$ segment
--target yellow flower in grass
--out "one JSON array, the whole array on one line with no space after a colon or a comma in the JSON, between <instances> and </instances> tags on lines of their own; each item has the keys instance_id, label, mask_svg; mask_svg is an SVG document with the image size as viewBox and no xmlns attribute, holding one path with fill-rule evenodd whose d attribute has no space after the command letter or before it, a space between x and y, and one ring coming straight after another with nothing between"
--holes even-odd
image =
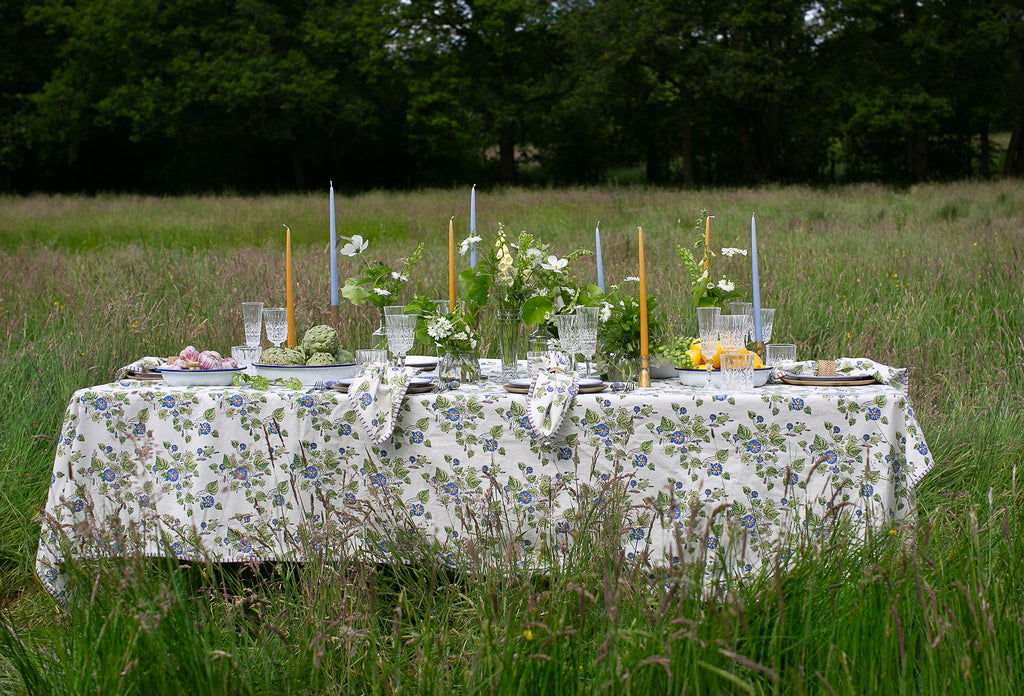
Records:
<instances>
[{"instance_id":1,"label":"yellow flower in grass","mask_svg":"<svg viewBox=\"0 0 1024 696\"><path fill-rule=\"evenodd\" d=\"M531 629L528 628L523 631L522 635L527 641L531 641L534 639L534 635Z\"/></svg>"}]
</instances>

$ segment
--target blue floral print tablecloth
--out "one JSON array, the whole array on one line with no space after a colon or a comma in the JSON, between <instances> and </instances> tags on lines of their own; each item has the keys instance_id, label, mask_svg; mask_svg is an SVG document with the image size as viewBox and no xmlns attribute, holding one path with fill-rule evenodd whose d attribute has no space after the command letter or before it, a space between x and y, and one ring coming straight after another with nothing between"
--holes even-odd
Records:
<instances>
[{"instance_id":1,"label":"blue floral print tablecloth","mask_svg":"<svg viewBox=\"0 0 1024 696\"><path fill-rule=\"evenodd\" d=\"M885 385L834 388L773 385L738 394L711 394L667 381L628 393L579 394L556 436L548 441L532 436L524 395L510 394L494 384L406 396L392 438L374 446L343 393L231 387L171 387L162 383L126 381L79 390L72 396L60 434L37 554L37 574L58 599L68 591L65 561L131 553L215 561L291 560L359 554L385 563L435 552L454 566L487 558L514 568L541 568L566 561L581 534L616 540L627 557L656 568L679 563L705 563L709 582L742 578L801 543L843 527L860 536L908 516L914 505L914 487L934 463L905 393Z\"/></svg>"}]
</instances>

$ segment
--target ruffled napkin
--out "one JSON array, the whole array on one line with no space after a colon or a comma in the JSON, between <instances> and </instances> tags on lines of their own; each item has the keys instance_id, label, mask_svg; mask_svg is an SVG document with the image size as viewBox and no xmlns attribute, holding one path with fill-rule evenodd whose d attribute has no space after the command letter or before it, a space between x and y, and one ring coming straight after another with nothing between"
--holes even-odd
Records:
<instances>
[{"instance_id":1,"label":"ruffled napkin","mask_svg":"<svg viewBox=\"0 0 1024 696\"><path fill-rule=\"evenodd\" d=\"M121 380L132 374L140 374L144 372L151 371L165 364L166 359L161 357L146 356L128 365L123 366L117 369L115 373L115 380Z\"/></svg>"},{"instance_id":2,"label":"ruffled napkin","mask_svg":"<svg viewBox=\"0 0 1024 696\"><path fill-rule=\"evenodd\" d=\"M389 438L393 432L401 405L412 378L416 373L415 368L408 367L400 368L381 363L365 363L351 383L348 390L348 398L362 425L374 444L380 444Z\"/></svg>"},{"instance_id":3,"label":"ruffled napkin","mask_svg":"<svg viewBox=\"0 0 1024 696\"><path fill-rule=\"evenodd\" d=\"M879 383L893 386L906 391L908 380L908 368L896 368L875 362L865 358L838 358L835 362L835 376L871 376ZM774 365L773 376L777 378L783 374L808 375L818 375L818 361L809 360L807 361L785 361Z\"/></svg>"},{"instance_id":4,"label":"ruffled napkin","mask_svg":"<svg viewBox=\"0 0 1024 696\"><path fill-rule=\"evenodd\" d=\"M541 370L533 380L527 399L527 418L534 435L544 440L549 440L558 432L567 411L571 408L574 398L578 392L578 377L576 373L555 369Z\"/></svg>"}]
</instances>

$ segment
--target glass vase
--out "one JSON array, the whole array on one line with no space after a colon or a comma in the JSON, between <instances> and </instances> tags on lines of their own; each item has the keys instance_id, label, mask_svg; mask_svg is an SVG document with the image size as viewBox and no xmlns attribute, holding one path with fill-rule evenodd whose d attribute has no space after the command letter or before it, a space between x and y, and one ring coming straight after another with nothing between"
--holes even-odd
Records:
<instances>
[{"instance_id":1,"label":"glass vase","mask_svg":"<svg viewBox=\"0 0 1024 696\"><path fill-rule=\"evenodd\" d=\"M521 309L498 309L497 314L497 321L498 337L501 365L500 382L506 383L518 378L518 364L519 346L521 331Z\"/></svg>"},{"instance_id":2,"label":"glass vase","mask_svg":"<svg viewBox=\"0 0 1024 696\"><path fill-rule=\"evenodd\" d=\"M384 326L383 309L378 310L379 326L371 335L370 344L370 349L387 349L387 341L386 332Z\"/></svg>"},{"instance_id":3,"label":"glass vase","mask_svg":"<svg viewBox=\"0 0 1024 696\"><path fill-rule=\"evenodd\" d=\"M444 383L457 382L461 384L472 384L480 381L481 371L478 355L472 351L461 352L452 351L441 354L438 363L438 377Z\"/></svg>"}]
</instances>

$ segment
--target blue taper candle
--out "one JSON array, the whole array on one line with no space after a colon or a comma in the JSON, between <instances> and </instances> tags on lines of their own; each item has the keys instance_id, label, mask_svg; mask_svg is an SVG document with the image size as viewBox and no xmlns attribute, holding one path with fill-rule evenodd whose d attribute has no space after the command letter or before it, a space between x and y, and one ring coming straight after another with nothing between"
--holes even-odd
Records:
<instances>
[{"instance_id":1,"label":"blue taper candle","mask_svg":"<svg viewBox=\"0 0 1024 696\"><path fill-rule=\"evenodd\" d=\"M475 184L474 184L471 191L470 227L470 237L476 237L476 215ZM470 267L474 268L477 262L477 255L476 242L472 241L470 247Z\"/></svg>"},{"instance_id":2,"label":"blue taper candle","mask_svg":"<svg viewBox=\"0 0 1024 696\"><path fill-rule=\"evenodd\" d=\"M329 218L330 240L330 302L331 306L337 306L339 302L339 294L337 268L337 248L334 193L333 183L331 180L329 192Z\"/></svg>"},{"instance_id":3,"label":"blue taper candle","mask_svg":"<svg viewBox=\"0 0 1024 696\"><path fill-rule=\"evenodd\" d=\"M601 243L599 226L600 222L598 220L595 230L596 263L597 275L597 283L603 294L605 288L604 281L602 255Z\"/></svg>"},{"instance_id":4,"label":"blue taper candle","mask_svg":"<svg viewBox=\"0 0 1024 696\"><path fill-rule=\"evenodd\" d=\"M759 344L763 343L762 332L762 326L760 296L756 226L754 214L751 215L751 252L752 274L752 294L754 333L754 343Z\"/></svg>"}]
</instances>

